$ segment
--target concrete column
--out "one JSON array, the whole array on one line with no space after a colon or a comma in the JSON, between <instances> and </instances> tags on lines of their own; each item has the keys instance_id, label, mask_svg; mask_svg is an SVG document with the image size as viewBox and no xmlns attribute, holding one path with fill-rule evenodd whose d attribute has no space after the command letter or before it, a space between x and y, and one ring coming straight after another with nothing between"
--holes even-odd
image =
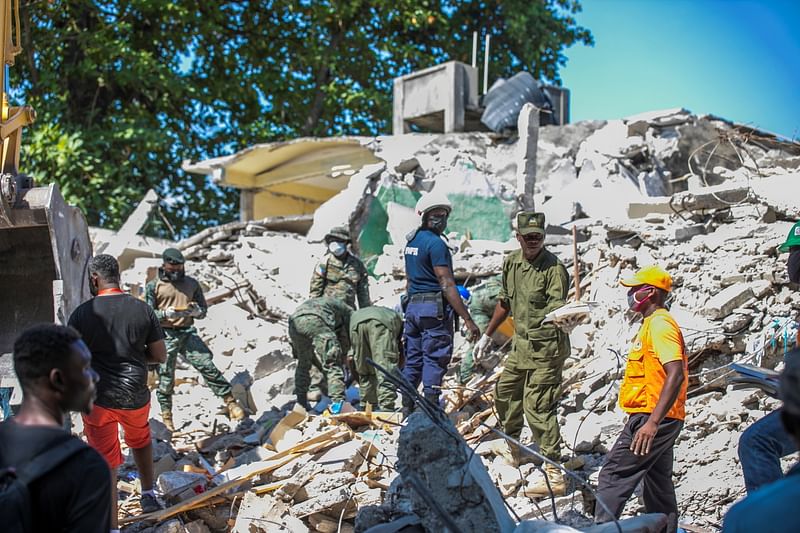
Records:
<instances>
[{"instance_id":1,"label":"concrete column","mask_svg":"<svg viewBox=\"0 0 800 533\"><path fill-rule=\"evenodd\" d=\"M240 189L240 222L247 222L254 219L254 201L255 191L251 189Z\"/></svg>"},{"instance_id":2,"label":"concrete column","mask_svg":"<svg viewBox=\"0 0 800 533\"><path fill-rule=\"evenodd\" d=\"M538 138L540 115L539 109L529 102L523 106L518 118L518 132L519 136L518 145L517 180L517 197L521 210L534 210L534 204L533 197L536 173Z\"/></svg>"},{"instance_id":3,"label":"concrete column","mask_svg":"<svg viewBox=\"0 0 800 533\"><path fill-rule=\"evenodd\" d=\"M393 135L399 135L407 133L404 116L404 80L402 77L394 78L393 85L393 132L392 130Z\"/></svg>"},{"instance_id":4,"label":"concrete column","mask_svg":"<svg viewBox=\"0 0 800 533\"><path fill-rule=\"evenodd\" d=\"M445 78L448 82L452 82L451 90L446 94L446 104L444 110L444 117L443 132L447 133L460 132L464 131L465 101L464 93L466 89L460 63L452 61L445 64L446 75Z\"/></svg>"}]
</instances>

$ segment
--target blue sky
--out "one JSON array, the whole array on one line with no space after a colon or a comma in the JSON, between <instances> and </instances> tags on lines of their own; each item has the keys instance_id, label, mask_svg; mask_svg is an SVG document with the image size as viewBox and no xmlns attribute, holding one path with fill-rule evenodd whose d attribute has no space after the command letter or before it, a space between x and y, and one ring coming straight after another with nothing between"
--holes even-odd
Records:
<instances>
[{"instance_id":1,"label":"blue sky","mask_svg":"<svg viewBox=\"0 0 800 533\"><path fill-rule=\"evenodd\" d=\"M571 121L618 118L645 111L682 106L697 114L708 113L800 140L800 0L580 0L584 10L576 16L578 23L590 29L595 37L595 47L574 46L566 51L569 63L560 71L564 86L571 90Z\"/></svg>"}]
</instances>

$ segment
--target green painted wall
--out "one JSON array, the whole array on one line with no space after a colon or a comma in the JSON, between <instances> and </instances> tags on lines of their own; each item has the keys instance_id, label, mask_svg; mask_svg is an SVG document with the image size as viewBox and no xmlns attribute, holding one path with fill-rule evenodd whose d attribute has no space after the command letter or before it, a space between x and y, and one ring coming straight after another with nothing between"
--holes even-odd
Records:
<instances>
[{"instance_id":1,"label":"green painted wall","mask_svg":"<svg viewBox=\"0 0 800 533\"><path fill-rule=\"evenodd\" d=\"M469 233L472 239L483 239L501 241L507 241L511 236L510 220L503 202L496 197L473 196L461 194L452 194L447 196L454 207L449 217L447 231L455 231L462 235Z\"/></svg>"},{"instance_id":2,"label":"green painted wall","mask_svg":"<svg viewBox=\"0 0 800 533\"><path fill-rule=\"evenodd\" d=\"M503 202L496 197L485 197L460 194L452 194L447 196L454 207L448 222L448 231L455 231L462 235L468 232L473 239L487 239L501 241L507 241L512 235L507 211ZM387 205L391 201L413 209L421 193L398 186L380 187L376 197L370 205L366 223L359 237L359 241L361 256L370 264L374 264L369 259L382 253L383 246L391 241L387 229L388 222Z\"/></svg>"}]
</instances>

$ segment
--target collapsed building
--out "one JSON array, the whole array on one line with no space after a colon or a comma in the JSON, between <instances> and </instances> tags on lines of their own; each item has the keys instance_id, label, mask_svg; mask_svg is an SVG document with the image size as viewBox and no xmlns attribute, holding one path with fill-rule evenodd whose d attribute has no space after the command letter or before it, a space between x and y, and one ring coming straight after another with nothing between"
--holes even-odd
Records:
<instances>
[{"instance_id":1,"label":"collapsed building","mask_svg":"<svg viewBox=\"0 0 800 533\"><path fill-rule=\"evenodd\" d=\"M470 502L478 490L492 505L470 511L484 517L493 514L498 531L513 531L516 520L559 520L584 529L592 498L590 486L624 421L615 401L629 341L636 332L617 280L643 265L659 263L672 273L676 285L671 311L683 330L688 350L690 377L686 425L675 447L675 482L682 522L687 528L718 526L728 506L745 494L736 452L740 432L778 404L759 389L740 388L730 365L735 362L780 369L783 354L795 338L800 292L790 289L783 256L777 249L800 211L791 194L800 184L800 144L717 118L674 109L615 120L521 129L519 137L482 132L304 140L255 147L231 156L184 166L241 189L243 220L204 230L178 243L187 258L187 271L203 283L211 308L198 327L251 419L236 427L214 410L215 398L192 371L178 370L174 407L176 433L154 431L158 484L169 507L151 516L137 516L135 479L121 482L120 492L128 494L126 531L363 531L384 521L440 531L439 512L456 521L461 531L482 530L487 522L462 521L448 495L448 486ZM594 304L590 322L573 330L559 411L566 465L576 475L570 495L549 502L533 500L524 494L536 464L511 467L496 453L492 393L503 359L494 360L467 384L459 385L454 364L446 379L444 396L447 421L463 440L463 462L430 454L431 467L441 468L440 477L409 480L410 464L426 456L425 434L436 447L443 437L417 414L403 430L396 416L366 412L328 416L291 410L294 368L285 319L307 296L312 270L325 251L319 242L330 227L347 223L371 272L370 289L375 303L393 307L405 286L402 251L405 234L419 222L411 209L420 195L433 190L446 193L455 206L448 227L457 280L470 287L499 272L505 253L517 247L510 221L525 186L532 190L535 208L548 216L547 246L576 276L570 295ZM123 283L136 294L154 274L163 242L150 242L123 274ZM420 482L430 494L427 500L409 486ZM634 498L625 510L629 516L640 507ZM414 459L404 446L420 447ZM458 339L454 363L464 350ZM577 242L577 256L573 255L573 227ZM433 487L443 475L446 487Z\"/></svg>"}]
</instances>

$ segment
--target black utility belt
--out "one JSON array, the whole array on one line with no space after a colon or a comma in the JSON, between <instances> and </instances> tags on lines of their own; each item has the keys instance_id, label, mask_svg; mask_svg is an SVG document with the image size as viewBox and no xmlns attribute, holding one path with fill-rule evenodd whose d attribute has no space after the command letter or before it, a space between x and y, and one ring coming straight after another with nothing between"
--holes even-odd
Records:
<instances>
[{"instance_id":1,"label":"black utility belt","mask_svg":"<svg viewBox=\"0 0 800 533\"><path fill-rule=\"evenodd\" d=\"M409 297L409 302L413 303L432 302L443 301L443 294L440 290L436 292L432 292L418 293L414 294Z\"/></svg>"}]
</instances>

